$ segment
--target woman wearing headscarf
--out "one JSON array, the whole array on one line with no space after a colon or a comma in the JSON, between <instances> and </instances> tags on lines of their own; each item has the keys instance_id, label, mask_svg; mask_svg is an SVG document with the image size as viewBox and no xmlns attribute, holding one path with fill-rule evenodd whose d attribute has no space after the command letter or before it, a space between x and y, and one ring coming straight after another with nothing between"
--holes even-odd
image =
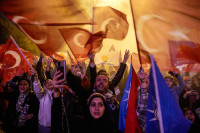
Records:
<instances>
[{"instance_id":1,"label":"woman wearing headscarf","mask_svg":"<svg viewBox=\"0 0 200 133\"><path fill-rule=\"evenodd\" d=\"M98 93L94 93L92 94L91 94L87 101L88 112L87 113L85 122L85 126L84 132L91 133L116 133L121 132L118 129L117 125L118 124L109 119L111 117L108 117L108 110L106 104L106 99L102 94Z\"/></svg>"}]
</instances>

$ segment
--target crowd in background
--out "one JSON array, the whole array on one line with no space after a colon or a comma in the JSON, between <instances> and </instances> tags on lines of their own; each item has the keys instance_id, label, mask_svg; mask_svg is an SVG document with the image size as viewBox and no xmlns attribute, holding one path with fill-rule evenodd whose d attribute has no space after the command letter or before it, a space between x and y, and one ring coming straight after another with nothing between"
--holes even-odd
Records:
<instances>
[{"instance_id":1,"label":"crowd in background","mask_svg":"<svg viewBox=\"0 0 200 133\"><path fill-rule=\"evenodd\" d=\"M0 94L0 104L1 102L0 111L0 132L13 133L21 133L25 132L34 133L86 133L120 133L118 126L119 108L120 106L115 89L122 78L127 66L126 63L130 55L129 51L126 51L123 59L117 72L112 80L109 80L108 73L104 70L97 71L97 70L94 60L94 54L89 54L90 63L88 67L89 75L85 74L80 63L76 65L72 64L69 68L65 68L66 73L62 73L62 71L57 69L60 62L49 57L46 64L42 63L43 55L42 52L37 63L33 65L34 70L31 70L31 76L27 73L15 77L10 81L3 84L3 90ZM180 106L185 117L193 123L189 131L190 132L200 132L200 75L197 74L192 77L186 76L182 77L177 70L167 72L170 74L164 78L176 101ZM148 74L143 71L142 66L137 75L141 83L137 91L137 116L142 132L146 132L146 115L148 94L149 80Z\"/></svg>"}]
</instances>

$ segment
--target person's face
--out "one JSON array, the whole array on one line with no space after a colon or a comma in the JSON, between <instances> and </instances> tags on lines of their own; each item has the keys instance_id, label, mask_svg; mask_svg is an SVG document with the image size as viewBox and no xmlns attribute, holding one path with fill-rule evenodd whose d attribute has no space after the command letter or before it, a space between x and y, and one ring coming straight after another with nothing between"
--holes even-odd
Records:
<instances>
[{"instance_id":1,"label":"person's face","mask_svg":"<svg viewBox=\"0 0 200 133\"><path fill-rule=\"evenodd\" d=\"M173 84L173 80L170 78L165 78L165 80L169 88L171 88L172 84Z\"/></svg>"},{"instance_id":2,"label":"person's face","mask_svg":"<svg viewBox=\"0 0 200 133\"><path fill-rule=\"evenodd\" d=\"M140 72L138 72L138 76L141 81L143 82L144 81L146 77L146 73L142 71Z\"/></svg>"},{"instance_id":3,"label":"person's face","mask_svg":"<svg viewBox=\"0 0 200 133\"><path fill-rule=\"evenodd\" d=\"M191 88L192 84L192 81L190 79L188 82L187 80L185 84L186 88Z\"/></svg>"},{"instance_id":4,"label":"person's face","mask_svg":"<svg viewBox=\"0 0 200 133\"><path fill-rule=\"evenodd\" d=\"M195 120L195 116L194 114L191 110L187 110L184 114L185 118L191 121L192 122L196 121Z\"/></svg>"},{"instance_id":5,"label":"person's face","mask_svg":"<svg viewBox=\"0 0 200 133\"><path fill-rule=\"evenodd\" d=\"M76 67L74 71L76 76L80 76L79 77L81 76L81 72L79 68Z\"/></svg>"},{"instance_id":6,"label":"person's face","mask_svg":"<svg viewBox=\"0 0 200 133\"><path fill-rule=\"evenodd\" d=\"M48 90L52 90L53 89L52 80L51 79L47 79L46 83L45 81L45 86Z\"/></svg>"},{"instance_id":7,"label":"person's face","mask_svg":"<svg viewBox=\"0 0 200 133\"><path fill-rule=\"evenodd\" d=\"M95 85L94 86L97 92L104 93L108 88L108 82L109 84L108 79L108 77L104 75L100 75L96 77Z\"/></svg>"},{"instance_id":8,"label":"person's face","mask_svg":"<svg viewBox=\"0 0 200 133\"><path fill-rule=\"evenodd\" d=\"M102 99L98 97L95 98L94 97L89 106L89 110L91 115L94 119L98 119L102 117L104 113L105 109L105 106Z\"/></svg>"},{"instance_id":9,"label":"person's face","mask_svg":"<svg viewBox=\"0 0 200 133\"><path fill-rule=\"evenodd\" d=\"M20 93L26 93L29 89L29 83L25 80L21 80L23 81L20 81L19 85L19 89Z\"/></svg>"},{"instance_id":10,"label":"person's face","mask_svg":"<svg viewBox=\"0 0 200 133\"><path fill-rule=\"evenodd\" d=\"M197 107L195 111L199 118L200 118L200 107L198 107L198 109Z\"/></svg>"}]
</instances>

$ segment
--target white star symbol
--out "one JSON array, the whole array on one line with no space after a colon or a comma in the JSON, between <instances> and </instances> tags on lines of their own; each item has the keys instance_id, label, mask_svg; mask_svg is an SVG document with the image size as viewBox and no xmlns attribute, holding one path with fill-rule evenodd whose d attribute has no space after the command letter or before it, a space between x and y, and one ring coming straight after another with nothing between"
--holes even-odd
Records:
<instances>
[{"instance_id":1,"label":"white star symbol","mask_svg":"<svg viewBox=\"0 0 200 133\"><path fill-rule=\"evenodd\" d=\"M125 90L124 92L126 92L129 96L130 90L129 91ZM124 101L128 101L129 97L126 97L128 98L123 100Z\"/></svg>"},{"instance_id":2,"label":"white star symbol","mask_svg":"<svg viewBox=\"0 0 200 133\"><path fill-rule=\"evenodd\" d=\"M148 121L154 121L159 120L157 107L155 110L146 109L148 110L146 111L150 111L149 112L154 114L154 117ZM154 103L156 104L156 108L157 106L156 101L154 99Z\"/></svg>"}]
</instances>

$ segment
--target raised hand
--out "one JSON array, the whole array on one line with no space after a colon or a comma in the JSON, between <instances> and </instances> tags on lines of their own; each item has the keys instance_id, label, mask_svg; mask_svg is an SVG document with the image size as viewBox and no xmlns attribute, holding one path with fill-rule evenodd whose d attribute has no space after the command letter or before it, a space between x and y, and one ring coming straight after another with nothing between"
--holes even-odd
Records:
<instances>
[{"instance_id":1,"label":"raised hand","mask_svg":"<svg viewBox=\"0 0 200 133\"><path fill-rule=\"evenodd\" d=\"M95 55L95 53L90 53L89 52L88 57L90 60L90 67L94 67L95 65L94 61Z\"/></svg>"},{"instance_id":2,"label":"raised hand","mask_svg":"<svg viewBox=\"0 0 200 133\"><path fill-rule=\"evenodd\" d=\"M38 74L36 70L32 70L32 68L30 71L32 76L34 76L34 80L40 80L38 78Z\"/></svg>"},{"instance_id":3,"label":"raised hand","mask_svg":"<svg viewBox=\"0 0 200 133\"><path fill-rule=\"evenodd\" d=\"M54 60L50 57L48 57L47 60L47 66L50 66L52 61Z\"/></svg>"},{"instance_id":4,"label":"raised hand","mask_svg":"<svg viewBox=\"0 0 200 133\"><path fill-rule=\"evenodd\" d=\"M91 61L94 61L95 55L95 53L90 53L89 52L88 57Z\"/></svg>"},{"instance_id":5,"label":"raised hand","mask_svg":"<svg viewBox=\"0 0 200 133\"><path fill-rule=\"evenodd\" d=\"M59 78L64 74L60 71L58 71L54 74L52 82L54 88L59 89L57 88L62 88L66 87L65 83L65 79L60 79L59 81L58 77Z\"/></svg>"},{"instance_id":6,"label":"raised hand","mask_svg":"<svg viewBox=\"0 0 200 133\"><path fill-rule=\"evenodd\" d=\"M124 56L123 62L125 65L130 55L130 51L128 50L126 50Z\"/></svg>"}]
</instances>

